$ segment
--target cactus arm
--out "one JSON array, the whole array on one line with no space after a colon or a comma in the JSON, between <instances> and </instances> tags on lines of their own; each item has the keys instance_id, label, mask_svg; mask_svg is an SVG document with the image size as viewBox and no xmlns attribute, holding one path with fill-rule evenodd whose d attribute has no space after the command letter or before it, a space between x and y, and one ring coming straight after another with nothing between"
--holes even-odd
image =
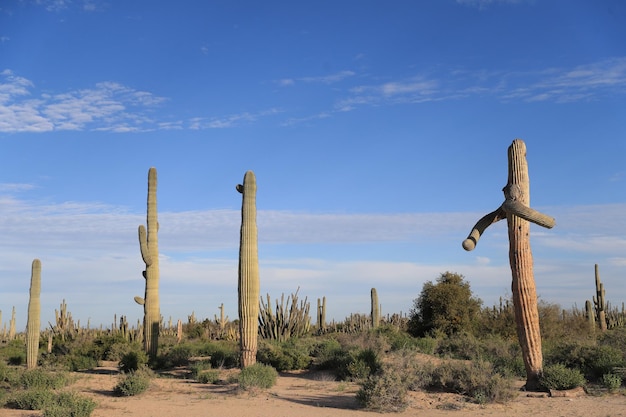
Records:
<instances>
[{"instance_id":1,"label":"cactus arm","mask_svg":"<svg viewBox=\"0 0 626 417\"><path fill-rule=\"evenodd\" d=\"M138 228L138 234L140 246L140 251L143 261L147 266L151 266L153 262L151 257L147 239L147 234L146 229L144 225L140 225Z\"/></svg>"},{"instance_id":2,"label":"cactus arm","mask_svg":"<svg viewBox=\"0 0 626 417\"><path fill-rule=\"evenodd\" d=\"M482 217L476 224L466 239L462 243L463 248L467 251L470 251L474 249L478 241L488 226L494 223L506 218L506 214L501 206L498 209Z\"/></svg>"}]
</instances>

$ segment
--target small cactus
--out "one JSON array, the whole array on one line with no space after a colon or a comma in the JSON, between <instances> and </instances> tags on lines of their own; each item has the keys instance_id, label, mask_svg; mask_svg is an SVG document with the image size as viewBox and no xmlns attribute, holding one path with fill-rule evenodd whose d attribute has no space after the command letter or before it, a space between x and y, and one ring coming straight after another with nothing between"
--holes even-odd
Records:
<instances>
[{"instance_id":1,"label":"small cactus","mask_svg":"<svg viewBox=\"0 0 626 417\"><path fill-rule=\"evenodd\" d=\"M606 316L607 304L605 298L605 291L603 283L601 283L599 273L599 266L595 263L595 274L596 296L593 296L593 300L595 307L597 319L599 323L600 329L603 332L607 330L607 323Z\"/></svg>"},{"instance_id":2,"label":"small cactus","mask_svg":"<svg viewBox=\"0 0 626 417\"><path fill-rule=\"evenodd\" d=\"M380 323L380 310L377 292L376 288L371 288L371 316L372 328L377 328Z\"/></svg>"},{"instance_id":3,"label":"small cactus","mask_svg":"<svg viewBox=\"0 0 626 417\"><path fill-rule=\"evenodd\" d=\"M240 244L238 278L238 305L240 340L241 368L256 364L256 359L259 325L258 326L260 284L258 258L258 236L256 218L256 180L253 171L246 171L242 184L237 185L236 190L242 194L242 220L240 232Z\"/></svg>"},{"instance_id":4,"label":"small cactus","mask_svg":"<svg viewBox=\"0 0 626 417\"><path fill-rule=\"evenodd\" d=\"M41 305L40 301L41 285L41 263L39 259L35 259L32 263L32 267L30 289L30 295L28 308L27 335L27 368L32 369L37 367L41 321Z\"/></svg>"}]
</instances>

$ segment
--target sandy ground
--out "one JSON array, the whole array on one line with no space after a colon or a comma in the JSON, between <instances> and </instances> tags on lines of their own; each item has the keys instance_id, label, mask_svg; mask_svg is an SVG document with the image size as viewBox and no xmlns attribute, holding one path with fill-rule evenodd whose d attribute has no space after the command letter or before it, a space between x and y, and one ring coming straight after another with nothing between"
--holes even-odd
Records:
<instances>
[{"instance_id":1,"label":"sandy ground","mask_svg":"<svg viewBox=\"0 0 626 417\"><path fill-rule=\"evenodd\" d=\"M276 384L272 389L253 392L239 392L234 384L215 385L211 384L200 384L194 381L177 378L160 377L154 380L149 390L139 396L122 398L112 395L112 390L118 381L116 369L109 365L90 372L77 374L77 381L68 388L95 399L98 405L91 417L135 416L140 417L200 417L213 416L236 417L323 417L381 416L380 413L365 411L359 408L355 396L359 386L354 384L329 380L327 374L303 372L281 373ZM506 404L493 404L482 406L469 403L461 396L442 393L410 393L410 405L404 412L387 414L398 416L472 416L595 417L607 417L626 416L626 396L622 394L585 395L574 397L536 397L520 391L517 398ZM41 412L0 409L0 416L7 417L41 416Z\"/></svg>"}]
</instances>

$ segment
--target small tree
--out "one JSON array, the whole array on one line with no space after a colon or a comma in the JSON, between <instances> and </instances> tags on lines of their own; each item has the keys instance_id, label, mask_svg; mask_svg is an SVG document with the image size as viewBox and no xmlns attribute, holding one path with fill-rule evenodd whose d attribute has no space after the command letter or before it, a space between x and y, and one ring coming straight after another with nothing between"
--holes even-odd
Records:
<instances>
[{"instance_id":1,"label":"small tree","mask_svg":"<svg viewBox=\"0 0 626 417\"><path fill-rule=\"evenodd\" d=\"M462 331L471 331L474 320L480 311L482 301L478 298L473 297L469 283L465 281L463 276L456 273L446 272L441 274L435 284L431 281L426 282L418 298L414 300L414 306L410 313L409 332L415 336L423 336L434 331L439 331L449 335Z\"/></svg>"}]
</instances>

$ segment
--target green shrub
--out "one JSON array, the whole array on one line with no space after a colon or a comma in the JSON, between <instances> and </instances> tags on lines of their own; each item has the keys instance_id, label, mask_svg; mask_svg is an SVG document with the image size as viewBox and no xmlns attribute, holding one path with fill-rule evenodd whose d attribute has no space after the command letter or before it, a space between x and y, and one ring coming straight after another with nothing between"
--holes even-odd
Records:
<instances>
[{"instance_id":1,"label":"green shrub","mask_svg":"<svg viewBox=\"0 0 626 417\"><path fill-rule=\"evenodd\" d=\"M57 372L49 371L39 368L34 368L36 369L24 370L19 376L19 384L26 389L57 389L63 387L69 383L69 377L67 373L63 372Z\"/></svg>"},{"instance_id":2,"label":"green shrub","mask_svg":"<svg viewBox=\"0 0 626 417\"><path fill-rule=\"evenodd\" d=\"M400 412L406 409L408 405L406 384L398 373L386 369L378 374L369 376L363 383L357 394L357 401L366 409L383 413L386 412Z\"/></svg>"},{"instance_id":3,"label":"green shrub","mask_svg":"<svg viewBox=\"0 0 626 417\"><path fill-rule=\"evenodd\" d=\"M232 346L220 345L211 355L210 361L213 368L230 368L239 366L239 354L237 349Z\"/></svg>"},{"instance_id":4,"label":"green shrub","mask_svg":"<svg viewBox=\"0 0 626 417\"><path fill-rule=\"evenodd\" d=\"M474 336L468 333L458 333L451 336L447 336L440 340L436 349L435 354L445 357L466 360L471 360L480 359L482 355L482 349L480 341Z\"/></svg>"},{"instance_id":5,"label":"green shrub","mask_svg":"<svg viewBox=\"0 0 626 417\"><path fill-rule=\"evenodd\" d=\"M268 341L262 341L257 352L257 361L270 365L280 372L282 371L306 369L311 365L311 358L308 346L304 343L300 343L300 339L295 338L291 338L284 342Z\"/></svg>"},{"instance_id":6,"label":"green shrub","mask_svg":"<svg viewBox=\"0 0 626 417\"><path fill-rule=\"evenodd\" d=\"M119 362L119 366L120 370L124 373L133 372L139 369L144 366L148 363L148 355L143 351L139 350L137 351L131 351L123 355Z\"/></svg>"},{"instance_id":7,"label":"green shrub","mask_svg":"<svg viewBox=\"0 0 626 417\"><path fill-rule=\"evenodd\" d=\"M420 337L415 339L415 344L418 350L423 353L431 355L434 354L438 345L439 341L438 339L431 337Z\"/></svg>"},{"instance_id":8,"label":"green shrub","mask_svg":"<svg viewBox=\"0 0 626 417\"><path fill-rule=\"evenodd\" d=\"M149 388L151 379L153 375L152 371L145 366L134 371L129 372L128 374L122 375L120 380L113 390L114 394L120 396L134 396L144 392Z\"/></svg>"},{"instance_id":9,"label":"green shrub","mask_svg":"<svg viewBox=\"0 0 626 417\"><path fill-rule=\"evenodd\" d=\"M505 402L511 400L514 395L512 384L510 379L506 378L495 372L491 364L483 361L463 362L455 361L453 362L447 362L433 368L430 378L430 388L439 389L450 392L454 392L468 396L474 401L478 403Z\"/></svg>"},{"instance_id":10,"label":"green shrub","mask_svg":"<svg viewBox=\"0 0 626 417\"><path fill-rule=\"evenodd\" d=\"M73 392L63 392L58 394L54 402L44 407L43 412L43 417L89 417L95 409L97 405L94 401Z\"/></svg>"},{"instance_id":11,"label":"green shrub","mask_svg":"<svg viewBox=\"0 0 626 417\"><path fill-rule=\"evenodd\" d=\"M98 360L91 356L83 355L71 355L67 357L67 369L72 372L94 369L99 366Z\"/></svg>"},{"instance_id":12,"label":"green shrub","mask_svg":"<svg viewBox=\"0 0 626 417\"><path fill-rule=\"evenodd\" d=\"M201 362L197 362L190 366L190 370L191 378L196 379L197 379L198 375L204 371L212 368L211 365L210 361L199 361Z\"/></svg>"},{"instance_id":13,"label":"green shrub","mask_svg":"<svg viewBox=\"0 0 626 417\"><path fill-rule=\"evenodd\" d=\"M197 378L196 378L199 383L208 384L213 384L219 381L219 377L220 375L218 370L208 370L198 374Z\"/></svg>"},{"instance_id":14,"label":"green shrub","mask_svg":"<svg viewBox=\"0 0 626 417\"><path fill-rule=\"evenodd\" d=\"M272 387L276 382L278 376L278 372L273 367L259 363L246 367L240 372L238 379L239 387L244 390L248 390L252 388L261 388L266 389Z\"/></svg>"},{"instance_id":15,"label":"green shrub","mask_svg":"<svg viewBox=\"0 0 626 417\"><path fill-rule=\"evenodd\" d=\"M548 349L545 356L547 364L561 364L568 368L577 369L582 372L585 378L591 381L599 381L605 373L611 373L614 368L624 366L623 354L619 348L607 345L597 345L590 342L569 341L557 344Z\"/></svg>"},{"instance_id":16,"label":"green shrub","mask_svg":"<svg viewBox=\"0 0 626 417\"><path fill-rule=\"evenodd\" d=\"M193 355L193 351L190 345L184 344L180 344L175 346L166 354L166 358L168 365L173 367L182 366L188 365L190 359Z\"/></svg>"},{"instance_id":17,"label":"green shrub","mask_svg":"<svg viewBox=\"0 0 626 417\"><path fill-rule=\"evenodd\" d=\"M612 374L613 373L608 373L603 375L602 380L602 385L610 391L615 391L619 389L621 387L622 383L622 379L620 375Z\"/></svg>"},{"instance_id":18,"label":"green shrub","mask_svg":"<svg viewBox=\"0 0 626 417\"><path fill-rule=\"evenodd\" d=\"M21 390L10 395L7 401L6 405L11 408L26 410L41 410L54 402L56 395L54 391L46 388L35 388L33 389Z\"/></svg>"},{"instance_id":19,"label":"green shrub","mask_svg":"<svg viewBox=\"0 0 626 417\"><path fill-rule=\"evenodd\" d=\"M586 381L582 373L577 369L572 369L565 366L564 364L557 363L544 367L543 374L540 378L540 383L545 389L563 390L570 389L585 385Z\"/></svg>"}]
</instances>

